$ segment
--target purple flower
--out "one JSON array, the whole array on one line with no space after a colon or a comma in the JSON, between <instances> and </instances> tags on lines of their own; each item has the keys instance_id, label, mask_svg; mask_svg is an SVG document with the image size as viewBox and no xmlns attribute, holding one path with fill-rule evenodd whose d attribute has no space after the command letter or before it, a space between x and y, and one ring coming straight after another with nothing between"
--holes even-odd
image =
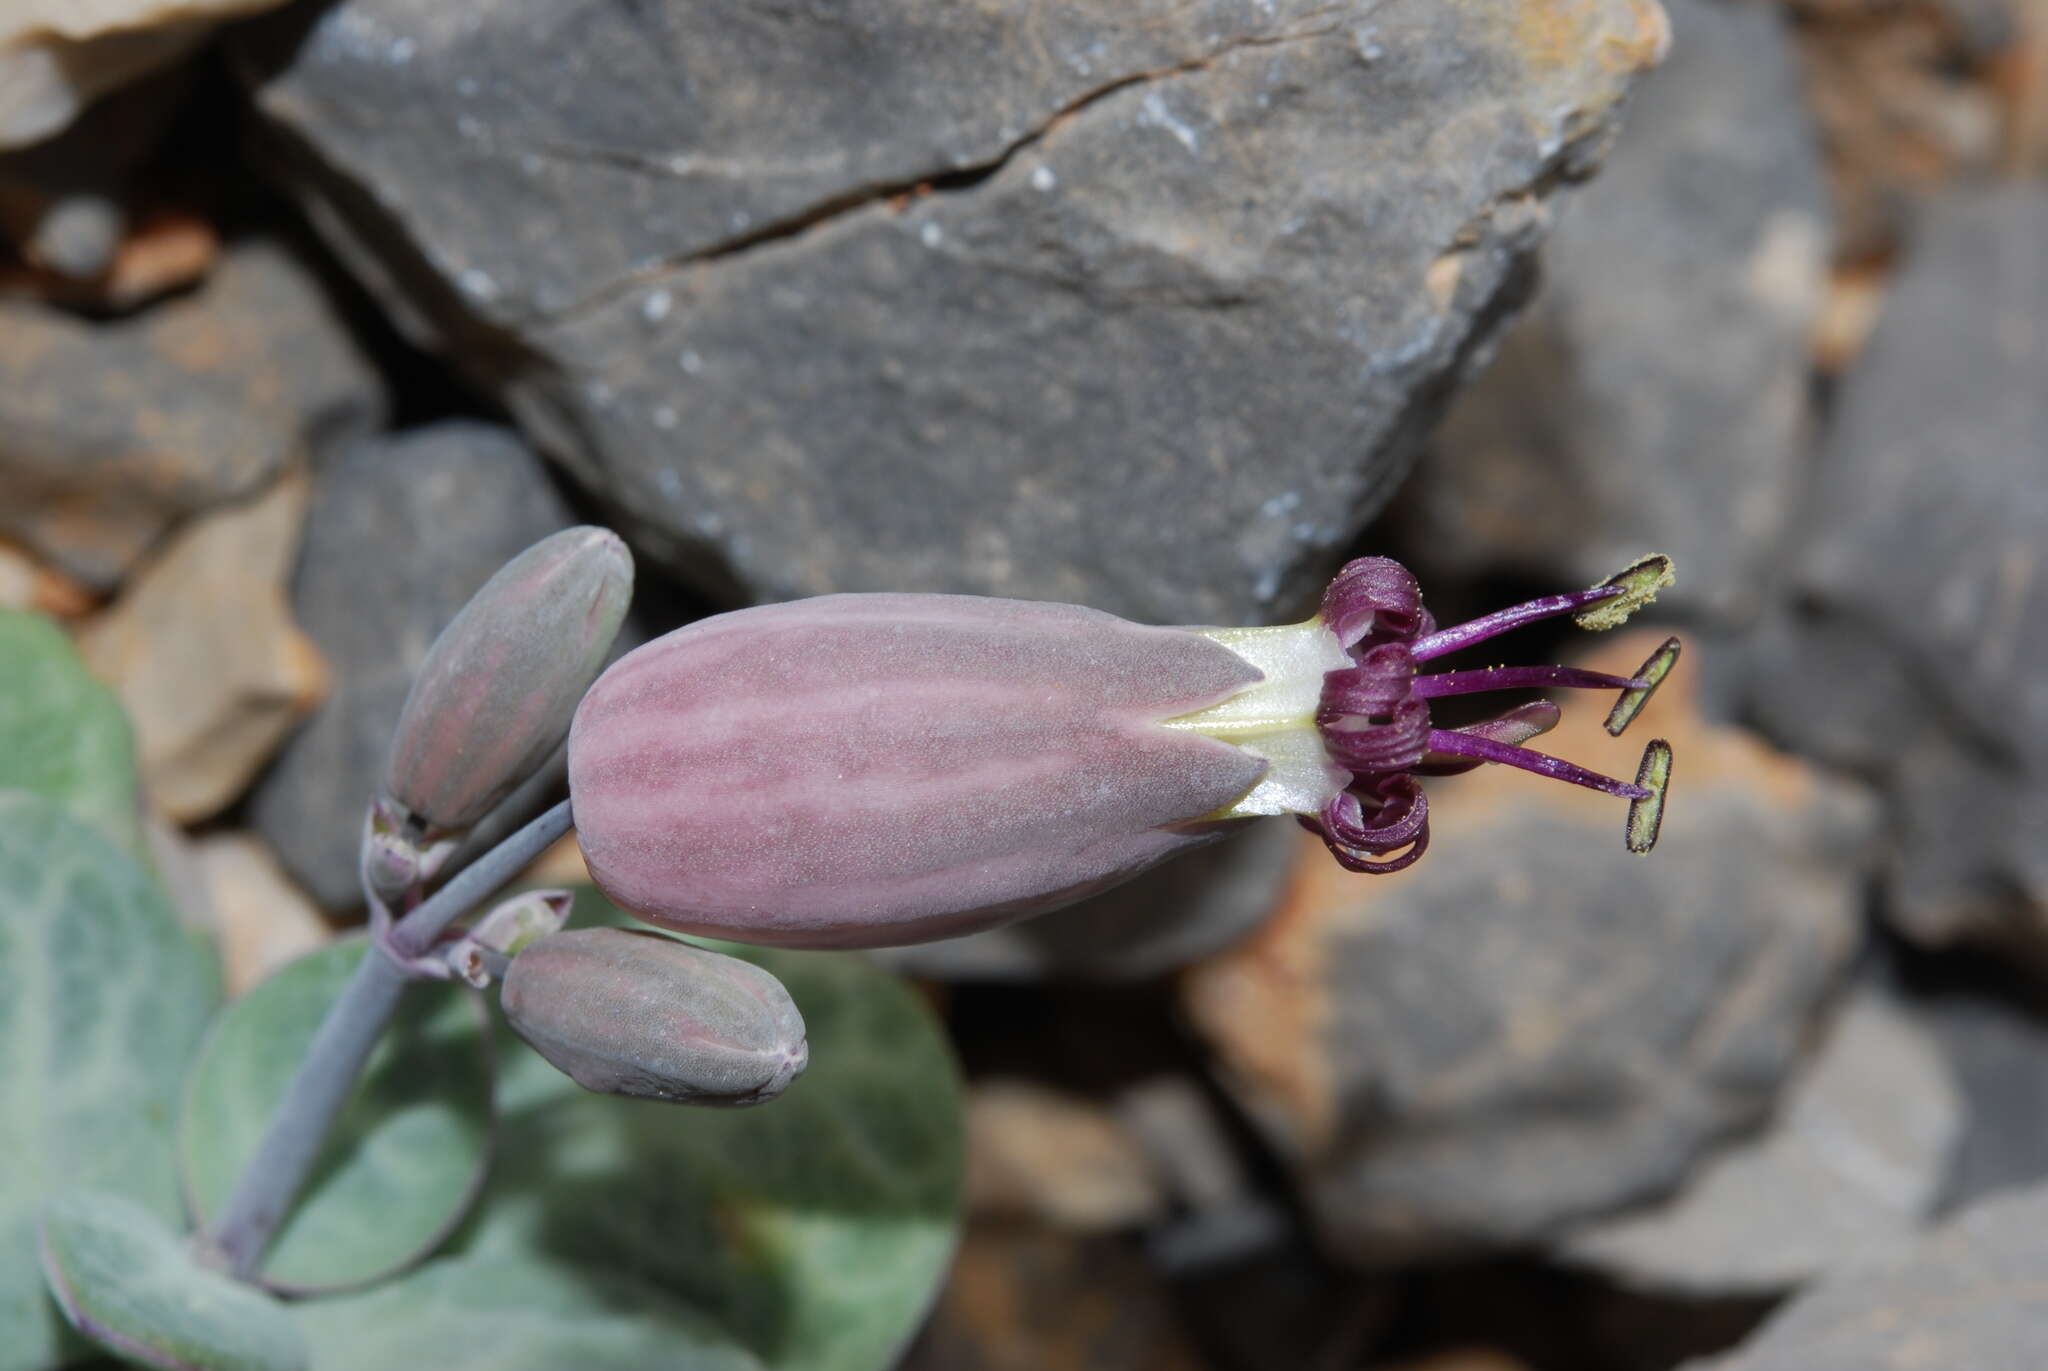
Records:
<instances>
[{"instance_id":1,"label":"purple flower","mask_svg":"<svg viewBox=\"0 0 2048 1371\"><path fill-rule=\"evenodd\" d=\"M1677 655L1675 639L1634 678L1548 667L1420 674L1418 665L1537 618L1572 611L1589 627L1611 627L1670 580L1667 561L1649 558L1602 587L1534 602L1439 632L1406 569L1384 558L1353 561L1332 584L1315 619L1273 628L1152 628L1075 606L946 595L836 595L710 617L638 649L604 672L580 705L570 736L570 786L579 840L593 878L618 905L667 928L749 942L821 947L880 946L956 936L1056 907L1112 885L1247 818L1293 813L1322 834L1342 864L1359 871L1394 871L1420 857L1429 837L1422 777L1498 761L1630 799L1630 846L1643 851L1654 840L1670 749L1654 742L1635 784L1613 780L1519 746L1556 722L1555 705L1527 704L1479 726L1435 729L1428 701L1442 695L1521 686L1602 686L1622 690L1609 729L1625 727Z\"/></svg>"}]
</instances>

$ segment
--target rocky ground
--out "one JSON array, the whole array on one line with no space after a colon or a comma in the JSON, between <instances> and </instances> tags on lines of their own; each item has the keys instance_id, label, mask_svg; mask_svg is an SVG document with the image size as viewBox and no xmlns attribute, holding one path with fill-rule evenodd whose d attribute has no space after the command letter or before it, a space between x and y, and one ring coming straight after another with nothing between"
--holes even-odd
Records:
<instances>
[{"instance_id":1,"label":"rocky ground","mask_svg":"<svg viewBox=\"0 0 2048 1371\"><path fill-rule=\"evenodd\" d=\"M1680 755L1667 834L1647 863L1621 851L1613 803L1489 771L1433 789L1437 853L1396 877L1352 877L1279 821L1038 923L882 955L942 1004L970 1078L970 1223L949 1287L905 1366L921 1371L1763 1371L2048 1364L2048 512L2048 5L2039 0L1074 1L1045 6L474 3L109 0L100 19L0 15L0 604L55 616L133 720L157 864L243 984L357 918L356 831L396 710L434 633L494 567L546 532L584 520L619 526L641 561L630 642L724 606L839 590L926 589L1074 600L1158 623L1297 619L1346 555L1385 551L1414 565L1439 616L1594 580L1649 547L1673 553L1682 577L1641 636L1587 644L1534 632L1527 654L1626 671L1666 632L1688 643L1655 725ZM1570 716L1554 751L1600 764L1605 735Z\"/></svg>"}]
</instances>

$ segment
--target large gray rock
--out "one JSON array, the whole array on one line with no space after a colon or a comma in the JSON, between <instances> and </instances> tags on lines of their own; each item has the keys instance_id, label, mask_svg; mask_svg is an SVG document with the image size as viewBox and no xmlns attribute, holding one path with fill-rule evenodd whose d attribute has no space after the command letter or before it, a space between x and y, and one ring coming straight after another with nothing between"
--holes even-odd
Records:
<instances>
[{"instance_id":1,"label":"large gray rock","mask_svg":"<svg viewBox=\"0 0 2048 1371\"><path fill-rule=\"evenodd\" d=\"M1155 621L1244 622L1301 595L1404 474L1412 442L1522 292L1554 187L1594 168L1630 81L1660 55L1667 35L1654 0L1468 0L1391 7L1363 0L1075 0L1027 10L882 1L815 7L674 1L579 10L571 23L543 0L494 0L453 10L429 0L346 0L244 46L242 56L293 180L327 231L399 316L500 388L523 425L632 521L642 545L711 590L766 599L848 589L937 589L1077 600Z\"/></svg>"},{"instance_id":2,"label":"large gray rock","mask_svg":"<svg viewBox=\"0 0 2048 1371\"><path fill-rule=\"evenodd\" d=\"M1787 1089L1785 1100L1767 1127L1716 1153L1682 1191L1666 1200L1589 1224L1568 1234L1561 1248L1570 1259L1603 1270L1629 1286L1700 1298L1771 1294L1871 1261L1907 1245L1931 1215L1963 1130L1963 1100L1939 1048L1909 1013L1875 990L1861 989L1832 1016L1824 1040Z\"/></svg>"},{"instance_id":3,"label":"large gray rock","mask_svg":"<svg viewBox=\"0 0 2048 1371\"><path fill-rule=\"evenodd\" d=\"M1849 1274L1821 1285L1786 1307L1735 1355L1687 1366L1694 1371L2035 1371L2048 1361L2048 1187L2038 1187L1985 1201L1969 1209L1901 1255L1868 1272Z\"/></svg>"},{"instance_id":4,"label":"large gray rock","mask_svg":"<svg viewBox=\"0 0 2048 1371\"><path fill-rule=\"evenodd\" d=\"M97 322L30 300L0 298L0 507L0 531L33 547L64 571L96 588L107 589L178 518L260 491L293 459L370 427L383 413L382 389L308 270L276 244L252 240L227 253L204 286L126 319Z\"/></svg>"},{"instance_id":5,"label":"large gray rock","mask_svg":"<svg viewBox=\"0 0 2048 1371\"><path fill-rule=\"evenodd\" d=\"M1296 882L1287 905L1249 941L1183 977L1185 1003L1233 1089L1288 1162L1332 1251L1370 1266L1547 1241L1573 1223L1674 1191L1717 1144L1760 1122L1794 1067L1861 934L1857 911L1875 815L1866 797L1732 730L1696 719L1682 666L1639 727L1672 740L1677 776L1660 843L1647 858L1624 850L1621 801L1494 767L1432 787L1432 849L1411 869L1390 877L1352 876L1326 861ZM1599 707L1572 712L1545 742L1556 755L1624 770L1634 758L1598 728ZM1631 633L1583 664L1626 672L1644 657L1651 640Z\"/></svg>"},{"instance_id":6,"label":"large gray rock","mask_svg":"<svg viewBox=\"0 0 2048 1371\"><path fill-rule=\"evenodd\" d=\"M1860 367L1849 376L1797 534L1796 608L1771 625L1751 651L1749 701L1767 729L1789 745L1880 780L1891 802L1887 912L1906 934L1923 942L1990 941L2048 963L2048 561L2048 324L2048 190L2028 186L1959 196L1933 205Z\"/></svg>"},{"instance_id":7,"label":"large gray rock","mask_svg":"<svg viewBox=\"0 0 2048 1371\"><path fill-rule=\"evenodd\" d=\"M1596 181L1568 204L1543 255L1543 280L1532 308L1507 330L1495 362L1454 403L1399 510L1417 569L1465 575L1506 570L1565 584L1590 584L1650 548L1673 555L1682 575L1666 602L1740 620L1757 609L1765 577L1792 514L1808 436L1809 341L1825 280L1828 231L1825 171L1803 102L1796 50L1779 11L1715 0L1665 0L1673 31L1672 57L1631 102L1626 132Z\"/></svg>"},{"instance_id":8,"label":"large gray rock","mask_svg":"<svg viewBox=\"0 0 2048 1371\"><path fill-rule=\"evenodd\" d=\"M414 675L437 634L494 571L539 538L578 522L550 481L545 466L514 434L495 426L459 420L355 445L320 468L293 591L295 617L325 655L332 671L330 696L258 783L251 817L296 879L330 912L358 908L357 852L365 806L380 787L388 744Z\"/></svg>"}]
</instances>

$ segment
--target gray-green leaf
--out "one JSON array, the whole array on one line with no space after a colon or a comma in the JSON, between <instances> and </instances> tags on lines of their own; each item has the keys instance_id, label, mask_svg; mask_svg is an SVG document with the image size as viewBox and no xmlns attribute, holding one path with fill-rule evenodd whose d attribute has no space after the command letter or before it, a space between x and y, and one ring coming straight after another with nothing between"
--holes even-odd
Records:
<instances>
[{"instance_id":1,"label":"gray-green leaf","mask_svg":"<svg viewBox=\"0 0 2048 1371\"><path fill-rule=\"evenodd\" d=\"M376 1291L300 1306L321 1371L389 1363L393 1348L432 1347L419 1364L455 1371L574 1366L580 1371L639 1371L760 1364L776 1371L878 1371L891 1365L932 1301L954 1246L964 1154L958 1072L933 1015L906 986L864 959L848 954L771 952L721 945L766 967L788 987L810 1029L811 1067L780 1099L744 1110L703 1109L585 1093L506 1031L502 1031L497 1163L477 1216L451 1256ZM472 1327L503 1307L524 1338L493 1338ZM745 1362L712 1360L710 1327L748 1351ZM578 903L583 920L621 921L587 892Z\"/></svg>"},{"instance_id":2,"label":"gray-green leaf","mask_svg":"<svg viewBox=\"0 0 2048 1371\"><path fill-rule=\"evenodd\" d=\"M294 1292L332 1290L372 1281L429 1253L460 1220L482 1182L491 1128L492 1046L480 997L466 987L435 984L409 989L391 1028L375 1049L362 1079L315 1166L311 1183L278 1233L260 1272L266 1285ZM366 940L352 937L291 962L228 1007L206 1039L187 1089L178 1138L179 1159L190 1204L202 1221L223 1205L324 1018L367 949Z\"/></svg>"},{"instance_id":3,"label":"gray-green leaf","mask_svg":"<svg viewBox=\"0 0 2048 1371\"><path fill-rule=\"evenodd\" d=\"M88 674L61 629L39 614L0 609L0 715L0 789L24 790L52 801L76 817L96 827L136 857L144 852L139 820L133 736L125 714L112 691Z\"/></svg>"},{"instance_id":4,"label":"gray-green leaf","mask_svg":"<svg viewBox=\"0 0 2048 1371\"><path fill-rule=\"evenodd\" d=\"M41 797L0 791L0 1062L0 1236L0 1371L37 1371L61 1359L60 1319L46 1296L36 1252L37 1211L51 1194L77 1187L103 1188L128 1196L167 1223L180 1217L171 1132L179 1085L219 994L217 969L210 955L185 935L155 884L107 838Z\"/></svg>"},{"instance_id":5,"label":"gray-green leaf","mask_svg":"<svg viewBox=\"0 0 2048 1371\"><path fill-rule=\"evenodd\" d=\"M776 1371L876 1371L891 1364L930 1306L954 1248L964 1156L959 1078L949 1047L928 1008L904 983L858 955L767 950L720 943L717 949L759 963L785 984L808 1025L811 1065L780 1099L746 1110L695 1109L587 1095L514 1040L503 1049L498 1172L472 1235L476 1251L558 1253L585 1269L631 1274L689 1299L715 1316ZM587 891L579 899L578 922L622 920Z\"/></svg>"},{"instance_id":6,"label":"gray-green leaf","mask_svg":"<svg viewBox=\"0 0 2048 1371\"><path fill-rule=\"evenodd\" d=\"M539 1256L498 1255L437 1260L404 1277L363 1292L302 1303L295 1309L313 1344L317 1371L412 1367L449 1371L476 1368L506 1371L760 1371L760 1363L709 1318L674 1297L616 1273Z\"/></svg>"},{"instance_id":7,"label":"gray-green leaf","mask_svg":"<svg viewBox=\"0 0 2048 1371\"><path fill-rule=\"evenodd\" d=\"M155 1215L126 1198L98 1191L74 1191L50 1204L41 1227L43 1265L52 1292L75 1328L125 1360L170 1371L303 1371L309 1362L305 1339L285 1309L259 1290L197 1265L185 1245Z\"/></svg>"}]
</instances>

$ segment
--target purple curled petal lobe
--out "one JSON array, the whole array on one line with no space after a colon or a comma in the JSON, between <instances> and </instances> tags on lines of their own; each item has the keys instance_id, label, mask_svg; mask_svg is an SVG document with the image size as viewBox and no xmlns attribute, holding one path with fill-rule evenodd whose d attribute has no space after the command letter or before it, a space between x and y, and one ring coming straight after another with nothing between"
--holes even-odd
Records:
<instances>
[{"instance_id":1,"label":"purple curled petal lobe","mask_svg":"<svg viewBox=\"0 0 2048 1371\"><path fill-rule=\"evenodd\" d=\"M1353 667L1326 671L1316 719L1325 725L1347 715L1374 717L1388 716L1415 694L1416 678L1413 657L1404 644L1391 643L1375 646L1362 653Z\"/></svg>"},{"instance_id":2,"label":"purple curled petal lobe","mask_svg":"<svg viewBox=\"0 0 2048 1371\"><path fill-rule=\"evenodd\" d=\"M1423 607L1419 582L1405 566L1387 557L1360 557L1346 564L1326 587L1318 615L1346 648L1411 639L1428 629L1428 617Z\"/></svg>"},{"instance_id":3,"label":"purple curled petal lobe","mask_svg":"<svg viewBox=\"0 0 2048 1371\"><path fill-rule=\"evenodd\" d=\"M1258 672L1210 640L1184 631L1143 627L1083 607L955 596L849 594L746 610L701 621L627 655L586 696L571 733L570 778L579 836L594 879L619 904L665 927L759 943L849 947L914 942L988 927L1105 887L1210 834L1200 819L1245 794L1265 770L1259 759L1202 735L1158 727L1158 721L1202 709L1258 681Z\"/></svg>"},{"instance_id":4,"label":"purple curled petal lobe","mask_svg":"<svg viewBox=\"0 0 2048 1371\"><path fill-rule=\"evenodd\" d=\"M1397 775L1382 778L1363 798L1377 806L1369 812L1358 793L1341 791L1326 804L1319 818L1324 832L1333 842L1383 855L1416 841L1428 822L1427 800L1421 786L1411 776Z\"/></svg>"}]
</instances>

